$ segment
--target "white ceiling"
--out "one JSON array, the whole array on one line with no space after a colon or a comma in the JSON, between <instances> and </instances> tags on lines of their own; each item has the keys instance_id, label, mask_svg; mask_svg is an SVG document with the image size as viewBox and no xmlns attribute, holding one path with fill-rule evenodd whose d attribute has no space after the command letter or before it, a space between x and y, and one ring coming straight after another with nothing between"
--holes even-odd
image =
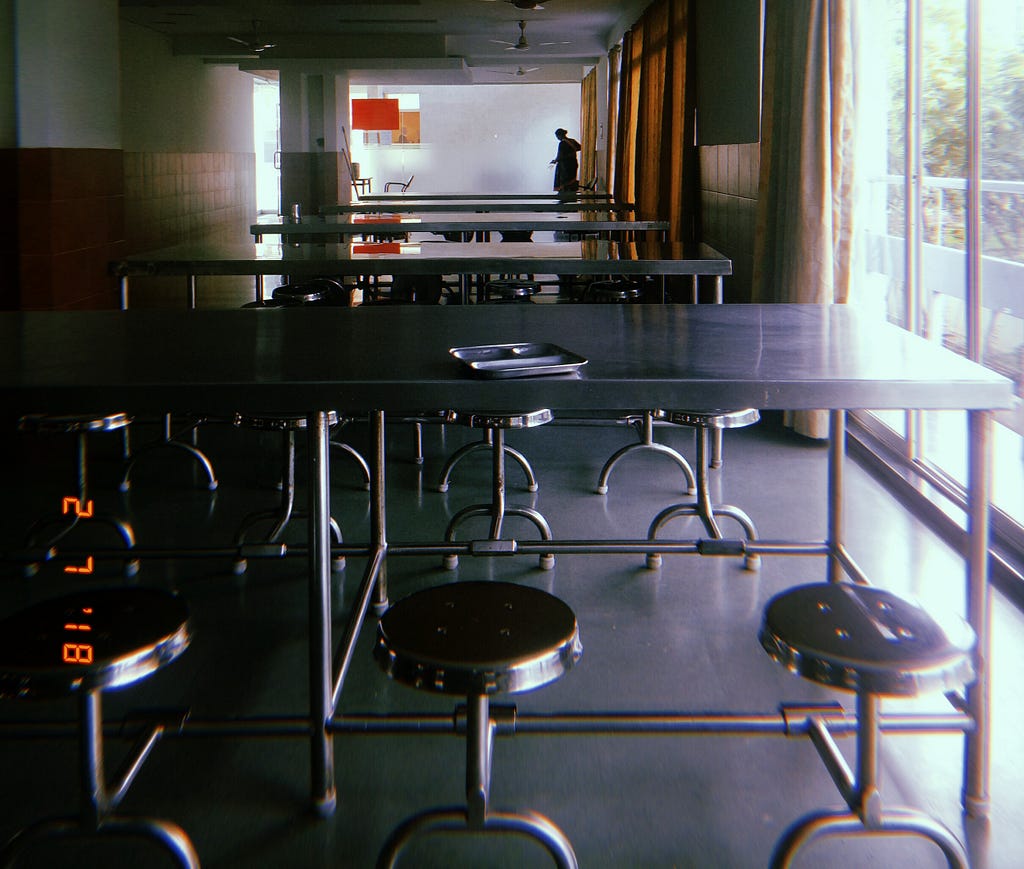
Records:
<instances>
[{"instance_id":1,"label":"white ceiling","mask_svg":"<svg viewBox=\"0 0 1024 869\"><path fill-rule=\"evenodd\" d=\"M347 70L355 82L417 81L424 83L579 81L636 20L651 0L541 0L531 9L531 0L334 0L206 0L119 0L122 20L171 36L175 54L200 56L213 62L237 62L242 68L271 70L293 66L321 70ZM512 47L520 38L519 20L525 22L526 49ZM265 43L274 45L258 53L251 48Z\"/></svg>"}]
</instances>

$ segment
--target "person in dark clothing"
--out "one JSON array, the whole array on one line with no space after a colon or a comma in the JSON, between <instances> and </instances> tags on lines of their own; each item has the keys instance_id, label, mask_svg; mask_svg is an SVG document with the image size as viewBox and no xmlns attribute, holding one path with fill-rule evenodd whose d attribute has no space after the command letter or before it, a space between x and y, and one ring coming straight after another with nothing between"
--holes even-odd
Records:
<instances>
[{"instance_id":1,"label":"person in dark clothing","mask_svg":"<svg viewBox=\"0 0 1024 869\"><path fill-rule=\"evenodd\" d=\"M553 189L557 192L578 190L578 163L577 154L581 149L581 143L567 136L567 130L560 128L555 131L555 135L559 142L556 158L550 162L555 165Z\"/></svg>"}]
</instances>

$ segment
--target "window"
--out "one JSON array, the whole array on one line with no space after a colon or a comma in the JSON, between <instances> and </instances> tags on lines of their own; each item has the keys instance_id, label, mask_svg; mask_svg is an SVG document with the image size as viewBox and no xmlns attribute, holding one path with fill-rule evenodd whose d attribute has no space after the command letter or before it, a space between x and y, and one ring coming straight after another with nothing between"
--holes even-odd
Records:
<instances>
[{"instance_id":1,"label":"window","mask_svg":"<svg viewBox=\"0 0 1024 869\"><path fill-rule=\"evenodd\" d=\"M969 355L968 326L971 311L980 311L976 359L1015 381L1017 402L1012 410L998 413L994 434L993 527L1019 551L1024 549L1024 259L1024 0L870 0L855 5L866 45L858 66L858 91L871 94L858 130L861 177L867 181L862 214L862 304L874 304L885 317L961 354ZM961 495L965 479L966 427L963 412L876 413L866 422L876 433L895 441L906 458L955 500ZM980 135L972 129L971 106L980 105ZM980 263L978 282L971 281L972 263ZM978 39L972 39L972 15L976 16Z\"/></svg>"}]
</instances>

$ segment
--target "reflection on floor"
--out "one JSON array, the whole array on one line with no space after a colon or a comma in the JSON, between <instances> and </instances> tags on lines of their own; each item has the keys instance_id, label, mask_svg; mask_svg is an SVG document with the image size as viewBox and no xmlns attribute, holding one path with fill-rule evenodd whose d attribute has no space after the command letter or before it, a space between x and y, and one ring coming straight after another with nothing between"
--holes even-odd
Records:
<instances>
[{"instance_id":1,"label":"reflection on floor","mask_svg":"<svg viewBox=\"0 0 1024 869\"><path fill-rule=\"evenodd\" d=\"M442 569L439 556L390 559L391 595L460 578L507 579L550 590L575 608L581 627L584 657L562 680L516 700L522 711L609 710L774 712L782 701L852 700L797 679L767 658L756 638L765 600L788 585L824 579L822 559L765 556L760 574L745 572L738 560L669 554L659 570L646 570L643 555L563 555L552 571L540 571L535 558L462 558L456 574ZM809 741L778 736L542 736L523 734L496 742L492 804L532 808L552 818L570 836L583 867L760 867L788 823L813 808L838 805L838 795ZM308 811L308 743L302 738L244 738L234 733L201 734L187 731L158 745L126 799L123 811L173 819L187 829L207 867L368 867L391 828L417 809L462 801L464 744L452 735L344 735L335 740L339 806L328 820ZM142 684L106 697L111 736L127 711L147 707L190 706L193 721L302 714L307 698L307 590L303 558L251 560L245 576L232 575L230 557L145 560L136 581L181 591L194 611L195 640L182 659ZM186 454L166 450L138 463L131 492L119 495L118 435L95 437L91 495L99 509L126 515L143 547L229 544L244 515L276 504L277 436L210 424L198 438L213 460L221 485L214 494L195 487ZM969 842L976 867L1024 866L1024 745L1018 732L1024 618L996 594L994 610L994 735L991 827L964 826L959 805L962 737L889 735L882 740L882 783L885 802L927 809ZM509 465L509 501L536 505L560 539L643 537L654 514L681 498L682 474L662 456L633 455L614 471L606 497L592 491L605 458L636 435L624 426L549 425L508 438L533 460L542 488L533 496L522 489L518 468ZM825 449L786 432L772 419L726 436L724 468L712 473L715 496L748 511L763 538L824 538ZM851 462L847 522L851 551L874 581L933 605L963 608L962 563ZM460 428L427 427L425 465L414 464L412 431L398 426L389 430L389 537L393 542L439 540L453 512L488 496L489 462L481 455L460 464L447 495L433 490L444 457L475 434ZM0 828L2 838L37 818L73 811L77 793L74 739L48 737L22 741L1 730L0 763L5 771ZM56 507L73 488L71 443L32 442L7 434L0 552L20 547L32 518ZM409 848L404 866L547 866L547 855L526 840L433 836ZM371 630L364 630L339 710L343 713L393 710L451 712L454 702L389 682L370 658ZM815 843L798 861L799 867L944 866L933 846L904 838ZM80 843L32 851L28 865L163 866L149 845ZM366 541L369 525L368 499L355 466L339 454L333 461L332 507L348 542ZM57 560L28 581L10 564L3 565L2 615L70 585ZM3 703L0 722L72 718L73 702ZM334 585L335 624L342 625L365 561L353 557ZM692 434L666 426L655 433L693 459ZM941 697L886 705L885 710L945 708ZM122 582L110 564L100 564L92 582ZM109 766L112 775L128 743L113 738ZM353 423L343 434L365 449L365 427ZM672 534L703 537L691 520L680 520ZM295 519L285 538L302 543L305 522ZM132 435L136 446L159 430L143 424ZM112 541L88 538L83 526L80 552ZM299 447L300 505L304 490L304 451Z\"/></svg>"}]
</instances>

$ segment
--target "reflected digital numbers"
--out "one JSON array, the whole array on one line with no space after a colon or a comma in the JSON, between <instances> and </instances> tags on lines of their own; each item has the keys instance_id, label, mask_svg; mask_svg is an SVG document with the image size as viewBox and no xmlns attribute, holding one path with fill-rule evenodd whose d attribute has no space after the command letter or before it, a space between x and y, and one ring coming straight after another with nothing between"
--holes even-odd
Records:
<instances>
[{"instance_id":1,"label":"reflected digital numbers","mask_svg":"<svg viewBox=\"0 0 1024 869\"><path fill-rule=\"evenodd\" d=\"M93 611L92 607L81 607L73 621L69 621L63 625L63 630L74 635L73 640L62 641L62 661L67 664L76 665L87 665L92 663L94 658L94 648L91 643L79 641L89 638L80 634L87 634L92 631L91 618ZM65 497L62 502L62 511L65 516L73 511L76 518L89 518L93 516L94 510L93 500L89 500L83 505L79 499L74 497ZM84 565L67 565L63 569L66 574L92 574L94 561L92 555L87 557Z\"/></svg>"}]
</instances>

